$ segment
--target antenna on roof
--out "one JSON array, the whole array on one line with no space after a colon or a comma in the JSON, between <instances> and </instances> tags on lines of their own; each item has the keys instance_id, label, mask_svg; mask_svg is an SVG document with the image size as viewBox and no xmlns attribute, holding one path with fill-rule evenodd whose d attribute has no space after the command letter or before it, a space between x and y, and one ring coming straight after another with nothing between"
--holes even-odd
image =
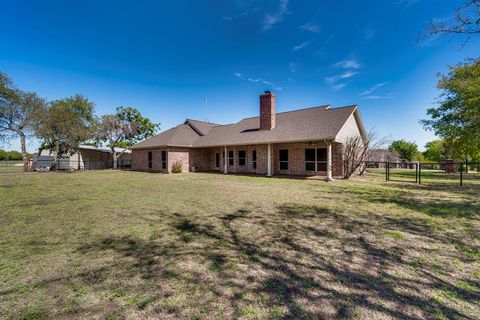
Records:
<instances>
[{"instance_id":1,"label":"antenna on roof","mask_svg":"<svg viewBox=\"0 0 480 320\"><path fill-rule=\"evenodd\" d=\"M205 122L208 122L207 113L208 115L208 97L204 97L205 109Z\"/></svg>"}]
</instances>

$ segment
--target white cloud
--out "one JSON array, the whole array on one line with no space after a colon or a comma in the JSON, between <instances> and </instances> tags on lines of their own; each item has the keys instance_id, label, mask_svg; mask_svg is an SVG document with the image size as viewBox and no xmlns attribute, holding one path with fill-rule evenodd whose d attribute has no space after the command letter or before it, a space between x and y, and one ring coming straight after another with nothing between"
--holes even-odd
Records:
<instances>
[{"instance_id":1,"label":"white cloud","mask_svg":"<svg viewBox=\"0 0 480 320\"><path fill-rule=\"evenodd\" d=\"M376 100L379 99L390 99L395 97L395 94L393 93L389 93L385 95L367 95L362 97L362 99Z\"/></svg>"},{"instance_id":2,"label":"white cloud","mask_svg":"<svg viewBox=\"0 0 480 320\"><path fill-rule=\"evenodd\" d=\"M299 64L298 63L290 62L289 64L289 68L290 72L294 73L297 72Z\"/></svg>"},{"instance_id":3,"label":"white cloud","mask_svg":"<svg viewBox=\"0 0 480 320\"><path fill-rule=\"evenodd\" d=\"M349 70L344 73L340 75L340 78L345 79L351 78L352 77L359 73L358 72L352 71Z\"/></svg>"},{"instance_id":4,"label":"white cloud","mask_svg":"<svg viewBox=\"0 0 480 320\"><path fill-rule=\"evenodd\" d=\"M373 86L370 88L366 90L361 93L360 92L360 96L366 96L370 95L375 91L380 88L388 84L388 82L381 82L383 83L378 83Z\"/></svg>"},{"instance_id":5,"label":"white cloud","mask_svg":"<svg viewBox=\"0 0 480 320\"><path fill-rule=\"evenodd\" d=\"M376 31L370 28L367 28L363 30L364 39L367 41L371 40L375 35L376 33Z\"/></svg>"},{"instance_id":6,"label":"white cloud","mask_svg":"<svg viewBox=\"0 0 480 320\"><path fill-rule=\"evenodd\" d=\"M305 24L299 27L299 29L315 33L319 33L320 31L320 27L318 25L310 23L305 23Z\"/></svg>"},{"instance_id":7,"label":"white cloud","mask_svg":"<svg viewBox=\"0 0 480 320\"><path fill-rule=\"evenodd\" d=\"M297 45L293 47L291 51L294 52L295 52L302 49L307 48L310 44L310 42L308 41L306 42L304 42Z\"/></svg>"},{"instance_id":8,"label":"white cloud","mask_svg":"<svg viewBox=\"0 0 480 320\"><path fill-rule=\"evenodd\" d=\"M336 84L339 80L344 79L348 79L358 74L358 72L357 72L349 70L348 71L338 74L329 77L325 77L324 79L327 84L332 86Z\"/></svg>"},{"instance_id":9,"label":"white cloud","mask_svg":"<svg viewBox=\"0 0 480 320\"><path fill-rule=\"evenodd\" d=\"M332 87L333 90L335 91L339 91L343 89L347 84L348 83L339 83L341 84L337 84Z\"/></svg>"},{"instance_id":10,"label":"white cloud","mask_svg":"<svg viewBox=\"0 0 480 320\"><path fill-rule=\"evenodd\" d=\"M265 79L260 78L246 77L241 73L240 72L236 72L232 74L237 78L241 80L247 81L251 83L258 84L262 84L272 88L279 91L283 89L283 88Z\"/></svg>"},{"instance_id":11,"label":"white cloud","mask_svg":"<svg viewBox=\"0 0 480 320\"><path fill-rule=\"evenodd\" d=\"M260 9L256 7L257 8L254 8L244 11L239 14L235 16L222 16L222 19L228 21L230 21L238 19L246 16L256 12Z\"/></svg>"},{"instance_id":12,"label":"white cloud","mask_svg":"<svg viewBox=\"0 0 480 320\"><path fill-rule=\"evenodd\" d=\"M278 11L274 13L270 13L265 16L263 24L263 31L269 30L270 29L276 24L282 21L285 15L289 14L289 12L287 8L288 2L288 0L280 0L279 6L279 10Z\"/></svg>"},{"instance_id":13,"label":"white cloud","mask_svg":"<svg viewBox=\"0 0 480 320\"><path fill-rule=\"evenodd\" d=\"M359 62L357 60L353 59L345 59L347 60L340 61L334 64L333 67L341 67L345 69L359 69L361 66Z\"/></svg>"}]
</instances>

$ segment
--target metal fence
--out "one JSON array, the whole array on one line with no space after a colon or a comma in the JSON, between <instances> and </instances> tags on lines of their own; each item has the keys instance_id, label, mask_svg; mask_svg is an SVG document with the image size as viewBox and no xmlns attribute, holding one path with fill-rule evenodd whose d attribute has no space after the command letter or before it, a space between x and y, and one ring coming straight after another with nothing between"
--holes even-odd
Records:
<instances>
[{"instance_id":1,"label":"metal fence","mask_svg":"<svg viewBox=\"0 0 480 320\"><path fill-rule=\"evenodd\" d=\"M470 183L470 185L476 185L480 187L480 162L469 162L464 162L366 162L367 171L374 169L378 172L383 171L385 176L385 181L393 181L410 182L418 184L448 184L453 185L457 184L463 186L465 182Z\"/></svg>"},{"instance_id":2,"label":"metal fence","mask_svg":"<svg viewBox=\"0 0 480 320\"><path fill-rule=\"evenodd\" d=\"M24 168L23 161L19 160L1 160L0 163L0 173L10 173L23 172Z\"/></svg>"},{"instance_id":3,"label":"metal fence","mask_svg":"<svg viewBox=\"0 0 480 320\"><path fill-rule=\"evenodd\" d=\"M40 172L55 171L65 171L88 170L94 170L109 169L113 168L113 161L96 161L82 160L82 161L66 159L59 159L55 161L52 159L43 157L33 161L29 160L27 163L27 168L25 171L23 161L19 160L20 161L4 160L0 161L0 173L17 173L27 171L36 171ZM128 170L131 169L131 160L118 160L117 165L118 169Z\"/></svg>"}]
</instances>

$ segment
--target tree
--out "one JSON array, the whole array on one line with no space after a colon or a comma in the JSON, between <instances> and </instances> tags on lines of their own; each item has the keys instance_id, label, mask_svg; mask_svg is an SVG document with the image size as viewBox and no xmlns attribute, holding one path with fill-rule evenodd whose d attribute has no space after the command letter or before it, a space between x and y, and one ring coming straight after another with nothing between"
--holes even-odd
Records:
<instances>
[{"instance_id":1,"label":"tree","mask_svg":"<svg viewBox=\"0 0 480 320\"><path fill-rule=\"evenodd\" d=\"M398 153L402 161L410 162L414 159L418 152L418 148L416 144L413 142L408 142L402 139L403 140L396 140L392 142L388 148L389 151Z\"/></svg>"},{"instance_id":2,"label":"tree","mask_svg":"<svg viewBox=\"0 0 480 320\"><path fill-rule=\"evenodd\" d=\"M35 93L31 92L25 92L15 87L10 78L0 71L0 139L8 140L16 136L20 139L21 152L25 170L28 169L26 141L27 136L32 132L40 116L44 111L46 102Z\"/></svg>"},{"instance_id":3,"label":"tree","mask_svg":"<svg viewBox=\"0 0 480 320\"><path fill-rule=\"evenodd\" d=\"M457 8L454 19L446 20L433 20L420 38L421 39L429 38L433 36L450 34L453 35L465 35L468 37L480 34L480 0L467 0Z\"/></svg>"},{"instance_id":4,"label":"tree","mask_svg":"<svg viewBox=\"0 0 480 320\"><path fill-rule=\"evenodd\" d=\"M437 87L443 91L439 98L439 106L427 110L430 119L420 121L427 130L432 130L437 136L449 141L449 143L463 159L479 154L480 148L480 60L460 64L450 68L448 75L439 75L440 79L438 82Z\"/></svg>"},{"instance_id":5,"label":"tree","mask_svg":"<svg viewBox=\"0 0 480 320\"><path fill-rule=\"evenodd\" d=\"M444 160L444 154L443 141L441 140L432 140L434 141L427 142L425 146L425 150L426 149L423 153L424 157L428 160L436 162L439 162Z\"/></svg>"},{"instance_id":6,"label":"tree","mask_svg":"<svg viewBox=\"0 0 480 320\"><path fill-rule=\"evenodd\" d=\"M117 168L117 162L122 153L123 152L117 152L116 148L120 147L127 148L140 141L148 138L152 136L157 132L159 125L154 123L149 119L142 116L138 109L130 107L118 107L116 114L108 114L101 116L99 123L98 123L96 135L98 141L106 142L108 147L111 148L113 156L113 168Z\"/></svg>"},{"instance_id":7,"label":"tree","mask_svg":"<svg viewBox=\"0 0 480 320\"><path fill-rule=\"evenodd\" d=\"M385 144L385 138L379 138L375 132L371 131L367 134L366 140L359 136L353 136L348 138L345 143L343 152L344 166L343 165L344 178L348 179L356 173L363 174L367 167L366 161L372 158L373 152L381 147Z\"/></svg>"},{"instance_id":8,"label":"tree","mask_svg":"<svg viewBox=\"0 0 480 320\"><path fill-rule=\"evenodd\" d=\"M4 150L0 149L0 161L3 160L9 159L8 158L8 152Z\"/></svg>"},{"instance_id":9,"label":"tree","mask_svg":"<svg viewBox=\"0 0 480 320\"><path fill-rule=\"evenodd\" d=\"M55 163L60 155L72 154L76 152L80 143L92 139L93 135L93 130L95 121L93 111L94 104L80 95L51 102L47 110L44 114L39 124L36 129L37 136L42 139L42 148L46 148L53 150Z\"/></svg>"}]
</instances>

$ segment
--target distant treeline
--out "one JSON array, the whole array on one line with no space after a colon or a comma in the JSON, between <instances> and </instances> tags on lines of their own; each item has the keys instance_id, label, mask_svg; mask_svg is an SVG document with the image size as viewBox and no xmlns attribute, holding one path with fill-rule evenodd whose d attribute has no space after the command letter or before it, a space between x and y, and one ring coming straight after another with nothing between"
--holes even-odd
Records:
<instances>
[{"instance_id":1,"label":"distant treeline","mask_svg":"<svg viewBox=\"0 0 480 320\"><path fill-rule=\"evenodd\" d=\"M22 156L21 152L15 151L8 151L1 149L0 150L0 161L5 160L22 160Z\"/></svg>"}]
</instances>

